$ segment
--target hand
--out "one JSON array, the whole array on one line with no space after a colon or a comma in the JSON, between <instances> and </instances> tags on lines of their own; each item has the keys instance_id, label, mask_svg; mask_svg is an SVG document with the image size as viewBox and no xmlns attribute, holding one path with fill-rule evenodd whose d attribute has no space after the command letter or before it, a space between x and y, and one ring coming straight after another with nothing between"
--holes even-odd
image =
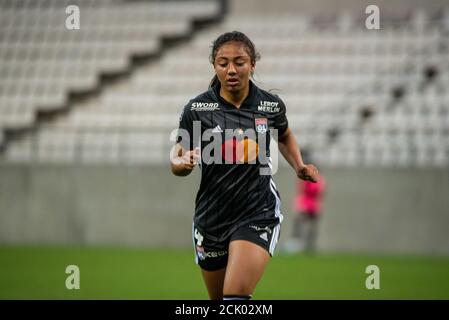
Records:
<instances>
[{"instance_id":1,"label":"hand","mask_svg":"<svg viewBox=\"0 0 449 320\"><path fill-rule=\"evenodd\" d=\"M182 165L183 163L185 169L189 170L193 170L193 169L198 163L200 159L200 155L199 154L200 152L199 148L195 148L194 150L188 151L182 156Z\"/></svg>"},{"instance_id":2,"label":"hand","mask_svg":"<svg viewBox=\"0 0 449 320\"><path fill-rule=\"evenodd\" d=\"M309 165L306 165L299 170L297 174L298 178L302 179L303 180L314 182L314 183L318 181L319 177L319 173L317 168L312 164L307 164Z\"/></svg>"}]
</instances>

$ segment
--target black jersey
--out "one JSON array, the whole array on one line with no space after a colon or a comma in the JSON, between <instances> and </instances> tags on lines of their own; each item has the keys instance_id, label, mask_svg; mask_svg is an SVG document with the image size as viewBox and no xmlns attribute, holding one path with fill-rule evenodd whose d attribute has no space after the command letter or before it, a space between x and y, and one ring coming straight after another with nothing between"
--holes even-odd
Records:
<instances>
[{"instance_id":1,"label":"black jersey","mask_svg":"<svg viewBox=\"0 0 449 320\"><path fill-rule=\"evenodd\" d=\"M259 222L274 225L283 221L280 209L280 197L271 175L270 140L270 133L275 129L280 137L288 127L285 105L279 97L259 88L251 82L249 94L239 109L226 101L219 95L220 83L193 99L185 106L181 115L179 128L177 140L187 151L199 146L201 153L201 183L196 197L194 223L203 236L216 241L222 241L240 226L253 222Z\"/></svg>"}]
</instances>

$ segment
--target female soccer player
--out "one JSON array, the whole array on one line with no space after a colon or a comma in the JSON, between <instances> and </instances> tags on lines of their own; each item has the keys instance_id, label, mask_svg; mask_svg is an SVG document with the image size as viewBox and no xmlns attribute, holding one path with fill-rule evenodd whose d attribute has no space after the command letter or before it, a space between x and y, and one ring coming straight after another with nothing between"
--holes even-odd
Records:
<instances>
[{"instance_id":1,"label":"female soccer player","mask_svg":"<svg viewBox=\"0 0 449 320\"><path fill-rule=\"evenodd\" d=\"M221 35L214 41L210 59L215 71L209 90L194 98L185 106L181 115L177 141L171 161L171 171L178 176L187 176L198 163L201 169L201 181L196 200L193 228L193 238L196 255L196 262L200 267L210 298L215 300L250 299L276 246L283 217L280 210L280 197L270 173L272 167L269 148L270 134L278 134L279 149L300 179L316 182L319 177L317 168L311 164L304 164L294 136L288 127L285 106L279 97L257 87L250 79L255 69L259 56L252 41L243 33L234 31Z\"/></svg>"}]
</instances>

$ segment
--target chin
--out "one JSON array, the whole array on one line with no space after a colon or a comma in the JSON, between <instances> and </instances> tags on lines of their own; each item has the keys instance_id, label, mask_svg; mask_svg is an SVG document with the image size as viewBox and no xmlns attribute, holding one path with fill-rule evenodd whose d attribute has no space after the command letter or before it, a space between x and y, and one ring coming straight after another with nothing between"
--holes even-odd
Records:
<instances>
[{"instance_id":1,"label":"chin","mask_svg":"<svg viewBox=\"0 0 449 320\"><path fill-rule=\"evenodd\" d=\"M228 86L227 89L229 92L235 93L241 91L243 88L240 86Z\"/></svg>"}]
</instances>

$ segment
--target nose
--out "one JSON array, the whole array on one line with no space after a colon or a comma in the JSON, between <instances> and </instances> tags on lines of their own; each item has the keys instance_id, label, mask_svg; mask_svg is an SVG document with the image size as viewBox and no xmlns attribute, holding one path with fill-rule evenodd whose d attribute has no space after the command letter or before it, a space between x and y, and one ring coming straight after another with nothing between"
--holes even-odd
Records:
<instances>
[{"instance_id":1,"label":"nose","mask_svg":"<svg viewBox=\"0 0 449 320\"><path fill-rule=\"evenodd\" d=\"M236 74L236 70L234 64L232 63L230 63L227 71L228 74L232 75Z\"/></svg>"}]
</instances>

